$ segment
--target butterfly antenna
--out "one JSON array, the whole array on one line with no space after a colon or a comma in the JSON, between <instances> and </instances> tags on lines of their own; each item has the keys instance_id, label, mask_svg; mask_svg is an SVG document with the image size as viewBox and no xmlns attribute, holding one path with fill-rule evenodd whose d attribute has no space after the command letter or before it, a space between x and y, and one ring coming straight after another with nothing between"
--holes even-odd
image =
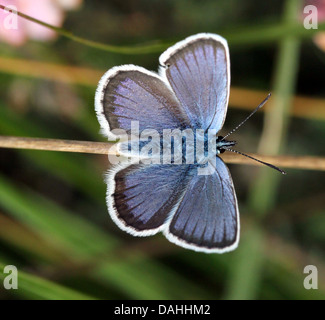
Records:
<instances>
[{"instance_id":1,"label":"butterfly antenna","mask_svg":"<svg viewBox=\"0 0 325 320\"><path fill-rule=\"evenodd\" d=\"M226 135L221 139L221 141L223 140L233 133L240 127L255 113L261 108L263 107L270 97L271 95L271 93L269 93L265 99L257 106L255 110L252 111L250 115L245 118L238 126L233 129Z\"/></svg>"},{"instance_id":2,"label":"butterfly antenna","mask_svg":"<svg viewBox=\"0 0 325 320\"><path fill-rule=\"evenodd\" d=\"M251 159L263 164L276 170L283 174L286 174L286 172L277 167L273 165L262 161L253 157L236 150L232 149L226 149L226 151L230 151L234 153L236 153Z\"/></svg>"}]
</instances>

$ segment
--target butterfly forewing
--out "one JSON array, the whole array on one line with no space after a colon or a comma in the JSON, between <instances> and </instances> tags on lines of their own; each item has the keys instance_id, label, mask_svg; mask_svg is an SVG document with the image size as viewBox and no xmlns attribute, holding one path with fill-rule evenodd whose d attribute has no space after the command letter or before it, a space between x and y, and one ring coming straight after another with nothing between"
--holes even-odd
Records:
<instances>
[{"instance_id":1,"label":"butterfly forewing","mask_svg":"<svg viewBox=\"0 0 325 320\"><path fill-rule=\"evenodd\" d=\"M189 121L185 113L174 94L169 87L158 75L143 68L130 65L113 68L106 73L102 78L96 93L96 111L104 132L110 137L112 129L124 129L128 134L130 133L132 121L138 122L140 131L147 129L154 129L161 133L163 129L185 128L189 126Z\"/></svg>"},{"instance_id":2,"label":"butterfly forewing","mask_svg":"<svg viewBox=\"0 0 325 320\"><path fill-rule=\"evenodd\" d=\"M211 34L200 34L188 38L182 41L170 48L160 56L160 64L163 66L160 70L162 76L166 77L182 106L186 110L187 114L191 121L192 127L204 129L212 128L219 131L223 125L227 109L229 96L230 78L229 54L227 42L222 37Z\"/></svg>"}]
</instances>

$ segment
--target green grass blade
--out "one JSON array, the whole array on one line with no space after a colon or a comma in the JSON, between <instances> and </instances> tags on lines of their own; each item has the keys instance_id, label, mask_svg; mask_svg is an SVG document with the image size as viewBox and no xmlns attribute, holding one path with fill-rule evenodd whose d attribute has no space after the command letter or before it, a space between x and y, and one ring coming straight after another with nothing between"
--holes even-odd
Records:
<instances>
[{"instance_id":1,"label":"green grass blade","mask_svg":"<svg viewBox=\"0 0 325 320\"><path fill-rule=\"evenodd\" d=\"M279 55L275 72L275 78L273 107L270 112L265 115L267 116L264 132L264 142L262 137L261 143L263 150L258 151L262 153L276 153L280 151L280 146L284 144L286 133L292 94L293 94L296 81L296 76L298 64L300 41L294 36L286 34L286 37L280 41L279 48ZM233 270L231 284L231 288L228 298L252 299L256 298L259 289L260 281L259 277L263 265L263 254L262 249L264 240L257 224L251 235L253 241L249 239L241 241L241 247L247 254L241 255L241 249L238 250L238 267ZM255 212L256 216L260 218L275 204L275 198L279 181L283 176L268 168L261 168L261 173L254 182L249 195L249 207L251 212ZM284 23L291 27L292 21L297 19L301 2L296 0L288 0L285 2L284 17ZM247 261L247 255L256 259L255 264L250 267L250 261ZM260 243L254 243L254 236L260 235L257 241Z\"/></svg>"},{"instance_id":2,"label":"green grass blade","mask_svg":"<svg viewBox=\"0 0 325 320\"><path fill-rule=\"evenodd\" d=\"M11 289L9 293L14 293L19 296L23 298L32 299L37 299L44 300L42 299L53 300L94 300L95 298L65 287L56 283L34 275L19 270L19 267L17 267L18 271L18 289ZM0 262L0 280L4 280L7 275L3 273L4 267L6 265Z\"/></svg>"}]
</instances>

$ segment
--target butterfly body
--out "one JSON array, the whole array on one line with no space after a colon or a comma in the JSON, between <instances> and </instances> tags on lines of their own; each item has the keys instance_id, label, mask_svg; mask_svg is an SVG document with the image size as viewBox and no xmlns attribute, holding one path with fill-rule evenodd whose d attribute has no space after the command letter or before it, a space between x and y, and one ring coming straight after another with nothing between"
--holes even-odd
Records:
<instances>
[{"instance_id":1,"label":"butterfly body","mask_svg":"<svg viewBox=\"0 0 325 320\"><path fill-rule=\"evenodd\" d=\"M110 139L120 138L119 152L123 155L131 156L129 161L113 166L106 176L108 210L114 222L123 230L136 236L147 236L162 232L169 241L185 248L208 253L221 253L236 249L239 239L239 210L232 180L228 169L219 155L237 142L228 141L217 135L224 123L229 99L230 77L230 70L228 46L226 40L217 35L204 33L189 37L166 50L160 57L160 69L158 74L137 66L129 65L112 68L100 79L95 98L96 112L103 131ZM125 133L122 140L121 131Z\"/></svg>"},{"instance_id":2,"label":"butterfly body","mask_svg":"<svg viewBox=\"0 0 325 320\"><path fill-rule=\"evenodd\" d=\"M149 159L153 162L159 163L176 164L184 163L191 164L201 164L206 162L208 158L223 153L231 147L236 145L236 141L225 140L222 136L213 136L212 138L201 130L196 134L195 130L188 129L184 130L169 131L158 137L157 141L153 141L151 136L145 139L141 139L137 141L128 141L120 144L119 152L126 156L141 157L141 154L146 154L143 150L147 147L149 143L155 145L150 148L150 152L147 153ZM210 149L210 140L215 140L216 147L214 154ZM156 154L153 154L153 148Z\"/></svg>"}]
</instances>

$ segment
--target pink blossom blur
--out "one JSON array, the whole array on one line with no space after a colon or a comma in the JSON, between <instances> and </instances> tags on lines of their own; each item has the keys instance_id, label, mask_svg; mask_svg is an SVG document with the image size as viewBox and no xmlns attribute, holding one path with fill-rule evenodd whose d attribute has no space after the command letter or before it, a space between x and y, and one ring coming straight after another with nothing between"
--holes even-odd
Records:
<instances>
[{"instance_id":1,"label":"pink blossom blur","mask_svg":"<svg viewBox=\"0 0 325 320\"><path fill-rule=\"evenodd\" d=\"M81 4L83 0L5 0L1 0L1 4L5 6L12 6L19 11L32 17L56 26L62 26L65 15L65 10L77 9ZM56 36L55 32L47 28L17 16L16 22L17 20L17 28L13 28L14 24L11 22L11 28L7 28L8 22L9 21L13 22L14 18L11 13L0 9L0 40L8 43L12 45L19 46L25 43L29 39L44 41L54 39Z\"/></svg>"}]
</instances>

